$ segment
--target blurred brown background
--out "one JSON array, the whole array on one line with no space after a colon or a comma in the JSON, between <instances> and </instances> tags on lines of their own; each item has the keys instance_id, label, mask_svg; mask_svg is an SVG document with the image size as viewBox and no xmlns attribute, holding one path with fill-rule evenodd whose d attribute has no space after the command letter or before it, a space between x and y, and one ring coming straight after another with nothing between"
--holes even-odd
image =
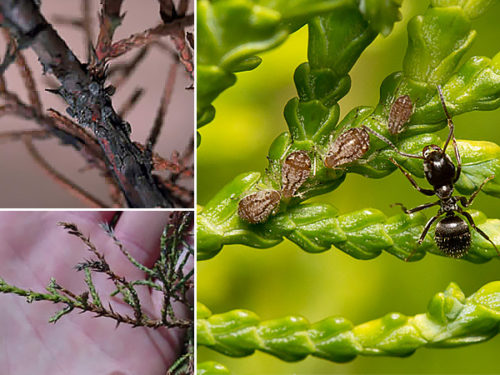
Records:
<instances>
[{"instance_id":1,"label":"blurred brown background","mask_svg":"<svg viewBox=\"0 0 500 375\"><path fill-rule=\"evenodd\" d=\"M0 208L50 208L87 207L82 202L52 180L33 160L20 141L2 141L0 145ZM131 139L144 144L152 127L170 66L174 60L168 52L154 45L135 71L113 96L113 106L117 111L136 88L141 87L146 91L135 107L125 118L132 126ZM188 88L193 84L180 63L177 67L177 76L174 90L162 131L155 149L162 157L169 158L174 150L181 152L188 146L194 131L194 91ZM111 203L108 197L108 189L104 180L95 170L80 171L86 166L85 160L71 147L60 145L57 140L34 140L35 145L44 158L55 168L66 177L106 203ZM81 17L81 0L66 1L54 0L44 0L40 10L82 62L87 62L87 49L85 45L83 31L70 25L54 23L58 16L71 17ZM155 26L161 22L158 2L154 0L143 1L123 1L122 13L126 13L121 26L116 30L114 41ZM42 75L42 69L35 54L27 48L23 52L32 70L38 85L44 109L53 108L64 114L66 106L61 99L45 91L51 85L52 77ZM41 129L37 124L10 116L1 116L0 121L0 132L27 129ZM16 65L12 64L5 73L8 90L15 91L24 101L27 96ZM98 33L98 13L100 9L100 0L91 0L94 44ZM111 65L129 60L140 50L136 49L113 61ZM6 46L5 38L0 38L2 57ZM169 37L163 37L161 41L171 45ZM192 189L192 180L182 185Z\"/></svg>"}]
</instances>

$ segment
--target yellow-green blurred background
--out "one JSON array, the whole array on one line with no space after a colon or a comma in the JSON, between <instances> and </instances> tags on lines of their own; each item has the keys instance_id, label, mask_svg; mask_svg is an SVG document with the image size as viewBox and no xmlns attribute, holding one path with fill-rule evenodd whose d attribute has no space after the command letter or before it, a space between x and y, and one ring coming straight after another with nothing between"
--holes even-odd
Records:
<instances>
[{"instance_id":1,"label":"yellow-green blurred background","mask_svg":"<svg viewBox=\"0 0 500 375\"><path fill-rule=\"evenodd\" d=\"M424 312L431 296L445 288L453 280L469 295L487 282L500 279L500 263L496 260L480 265L429 255L419 262L405 263L386 253L371 261L356 260L334 248L321 254L310 255L286 240L274 248L261 250L239 246L227 246L213 259L198 263L198 299L216 313L238 308L250 309L264 319L271 319L293 314L304 315L311 323L333 315L341 315L358 324L395 311L410 315ZM276 136L287 129L281 112L287 101L296 95L292 79L294 69L306 60L307 30L303 29L291 36L280 48L262 55L263 63L254 71L238 74L238 83L222 94L214 103L217 110L215 121L201 129L202 143L198 150L198 204L203 205L225 184L240 173L254 170L263 171L267 164L266 157L268 147ZM338 364L311 357L297 363L286 363L266 354L257 353L249 357L236 359L223 356L204 348L198 350L198 361L215 360L227 366L233 374L449 374L500 374L500 336L484 343L453 349L421 349L409 358L359 357L347 364ZM359 105L375 105L378 100L380 82L391 72L400 70L407 42L406 26L411 17L424 12L429 1L405 0L402 8L403 18L387 38L379 37L363 54L351 73L352 89L341 101L342 117L353 107ZM378 181L351 174L339 189L314 200L332 204L344 213L368 207L380 209L389 216L399 211L388 206L396 201L413 207L429 200L417 192L399 172ZM455 118L457 139L487 140L500 143L500 110L465 114ZM500 3L473 23L478 35L472 50L467 56L480 55L491 57L500 50ZM473 206L491 217L500 217L500 205L497 199L481 193Z\"/></svg>"}]
</instances>

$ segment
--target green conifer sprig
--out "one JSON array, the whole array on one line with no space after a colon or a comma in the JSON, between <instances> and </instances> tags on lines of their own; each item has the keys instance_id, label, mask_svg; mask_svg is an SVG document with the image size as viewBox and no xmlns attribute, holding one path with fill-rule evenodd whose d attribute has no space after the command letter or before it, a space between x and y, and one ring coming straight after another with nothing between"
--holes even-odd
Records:
<instances>
[{"instance_id":1,"label":"green conifer sprig","mask_svg":"<svg viewBox=\"0 0 500 375\"><path fill-rule=\"evenodd\" d=\"M299 361L310 355L336 362L350 361L359 355L372 356L393 356L402 357L410 355L421 347L444 348L473 344L485 341L496 335L500 326L500 280L487 284L467 298L456 284L452 283L443 291L433 296L425 313L412 316L408 316L398 313L390 313L381 318L357 325L342 317L329 317L316 323L310 323L302 316L291 316L263 321L253 312L245 310L235 310L221 314L213 315L203 304L199 304L197 310L197 336L199 345L205 346L229 356L236 357L248 356L258 350L272 355L286 361Z\"/></svg>"}]
</instances>

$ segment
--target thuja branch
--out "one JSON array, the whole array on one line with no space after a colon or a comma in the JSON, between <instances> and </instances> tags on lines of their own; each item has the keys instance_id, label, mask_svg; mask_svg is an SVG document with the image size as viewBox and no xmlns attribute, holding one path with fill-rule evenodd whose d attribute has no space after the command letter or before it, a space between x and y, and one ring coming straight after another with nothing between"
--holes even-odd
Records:
<instances>
[{"instance_id":1,"label":"thuja branch","mask_svg":"<svg viewBox=\"0 0 500 375\"><path fill-rule=\"evenodd\" d=\"M87 289L81 293L76 293L69 290L52 278L46 288L46 293L23 289L10 284L4 280L0 278L0 293L8 293L26 297L28 302L41 301L50 301L54 303L65 305L48 321L56 323L63 316L70 313L74 310L78 310L113 319L118 324L122 323L153 328L166 327L188 328L192 329L192 320L176 317L172 303L181 303L192 313L193 305L187 295L193 288L192 277L194 272L184 270L188 258L193 256L193 249L189 243L192 233L193 214L189 212L177 212L172 214L171 219L162 236L162 250L159 258L150 269L133 258L122 243L115 235L111 226L107 224L102 225L103 229L112 238L119 249L135 267L144 272L145 278L137 280L130 280L114 271L107 262L104 255L93 243L88 236L84 235L74 223L60 223L70 234L79 238L85 245L92 257L74 266L77 271L83 271ZM149 287L155 293L160 292L164 295L161 311L155 313L148 312L142 306L142 302L137 288ZM102 296L98 286L94 282L95 274L105 274L117 289L109 296ZM110 297L121 298L122 302L129 305L133 315L115 312Z\"/></svg>"},{"instance_id":2,"label":"thuja branch","mask_svg":"<svg viewBox=\"0 0 500 375\"><path fill-rule=\"evenodd\" d=\"M113 109L110 97L111 92L104 87L104 76L102 71L91 72L77 58L42 15L38 6L32 0L1 0L0 9L2 25L8 29L16 39L19 46L32 48L37 55L45 71L54 74L61 84L57 92L68 104L68 112L77 119L80 126L91 129L95 135L104 154L108 167L130 206L135 207L172 207L167 190L158 185L152 174L151 157L132 142L129 136L129 124L122 120Z\"/></svg>"},{"instance_id":3,"label":"thuja branch","mask_svg":"<svg viewBox=\"0 0 500 375\"><path fill-rule=\"evenodd\" d=\"M316 253L326 251L333 246L358 259L370 259L379 256L384 250L404 261L417 246L417 241L427 220L422 213L408 215L403 213L388 217L379 210L370 208L344 214L340 214L332 205L315 203L311 204L304 203L284 208L280 213L261 224L249 224L239 218L237 213L239 200L237 198L253 187L261 177L259 173L251 173L238 176L221 190L203 209L198 215L197 246L198 260L213 258L226 244L241 244L258 248L271 248L286 238L295 243L307 252ZM470 251L463 259L477 263L485 262L498 256L492 245L474 232ZM496 244L500 246L500 221L496 219L488 219L479 211L470 211L479 227L489 234ZM435 246L432 230L410 260L415 261L423 258L427 252L439 255L444 254Z\"/></svg>"},{"instance_id":4,"label":"thuja branch","mask_svg":"<svg viewBox=\"0 0 500 375\"><path fill-rule=\"evenodd\" d=\"M221 314L214 315L202 304L198 304L197 331L198 343L229 356L237 357L248 356L258 350L275 356L286 361L299 361L310 355L337 362L344 362L352 360L358 355L377 356L394 356L403 357L413 354L419 347L444 348L467 345L486 341L497 334L500 326L500 281L495 281L486 285L467 298L456 284L451 283L444 292L438 293L431 299L426 313L410 316L397 313L390 313L379 319L355 326L347 319L340 317L329 317L312 325L302 316L291 316L273 320L263 321L253 312L245 310L236 310Z\"/></svg>"}]
</instances>

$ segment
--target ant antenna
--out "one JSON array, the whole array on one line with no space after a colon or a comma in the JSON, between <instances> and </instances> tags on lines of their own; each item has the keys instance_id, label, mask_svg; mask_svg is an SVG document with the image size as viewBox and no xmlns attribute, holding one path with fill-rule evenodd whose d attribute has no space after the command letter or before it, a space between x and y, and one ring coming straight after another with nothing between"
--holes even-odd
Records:
<instances>
[{"instance_id":1,"label":"ant antenna","mask_svg":"<svg viewBox=\"0 0 500 375\"><path fill-rule=\"evenodd\" d=\"M443 148L443 153L445 152L448 145L450 141L454 136L454 125L452 121L452 119L447 109L440 85L437 85L437 88L441 102L443 109L447 119L448 126L450 130L448 137L445 144Z\"/></svg>"},{"instance_id":2,"label":"ant antenna","mask_svg":"<svg viewBox=\"0 0 500 375\"><path fill-rule=\"evenodd\" d=\"M361 128L362 128L368 132L375 136L384 142L388 145L396 152L402 156L418 159L424 159L424 157L419 155L408 154L400 151L391 141L377 132L368 127L362 124Z\"/></svg>"}]
</instances>

